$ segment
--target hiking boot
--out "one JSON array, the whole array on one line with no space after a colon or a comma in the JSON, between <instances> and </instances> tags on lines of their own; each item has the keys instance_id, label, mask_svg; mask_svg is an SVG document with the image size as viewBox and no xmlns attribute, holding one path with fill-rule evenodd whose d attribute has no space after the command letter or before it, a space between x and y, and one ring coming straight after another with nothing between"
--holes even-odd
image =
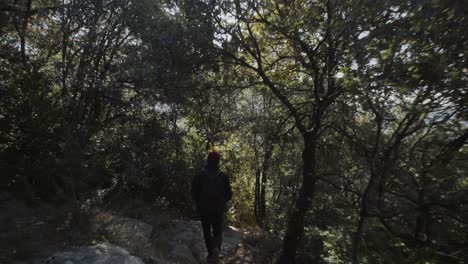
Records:
<instances>
[{"instance_id":1,"label":"hiking boot","mask_svg":"<svg viewBox=\"0 0 468 264\"><path fill-rule=\"evenodd\" d=\"M216 249L213 249L212 258L215 260L219 260L219 258L220 252L218 248L214 248Z\"/></svg>"},{"instance_id":2,"label":"hiking boot","mask_svg":"<svg viewBox=\"0 0 468 264\"><path fill-rule=\"evenodd\" d=\"M219 262L219 258L217 257L212 256L214 255L210 255L206 257L206 263L209 264L217 264Z\"/></svg>"}]
</instances>

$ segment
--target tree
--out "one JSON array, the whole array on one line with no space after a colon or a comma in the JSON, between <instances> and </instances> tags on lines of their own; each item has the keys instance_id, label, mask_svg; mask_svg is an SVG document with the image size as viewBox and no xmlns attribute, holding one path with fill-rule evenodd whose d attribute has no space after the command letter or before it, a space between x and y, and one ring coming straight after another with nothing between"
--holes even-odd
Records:
<instances>
[{"instance_id":1,"label":"tree","mask_svg":"<svg viewBox=\"0 0 468 264\"><path fill-rule=\"evenodd\" d=\"M317 176L316 154L318 141L319 141L328 121L330 107L343 91L336 79L339 65L344 55L342 51L349 41L348 37L355 28L356 10L349 4L339 5L333 1L320 1L312 3L306 1L284 2L237 1L233 4L221 3L217 9L219 36L227 40L219 50L230 62L250 70L277 98L289 112L302 136L304 146L302 156L303 163L302 184L285 233L283 251L278 263L294 263L296 252L304 233L304 218L312 202Z\"/></svg>"},{"instance_id":2,"label":"tree","mask_svg":"<svg viewBox=\"0 0 468 264\"><path fill-rule=\"evenodd\" d=\"M181 104L189 97L195 74L203 67L207 54L201 51L210 46L210 32L200 32L191 28L194 18L187 18L182 11L171 15L167 4L151 1L134 1L104 0L97 1L11 1L1 5L1 14L7 21L0 38L2 66L2 100L0 106L2 129L2 143L1 154L5 161L2 165L7 175L2 183L6 189L16 188L18 194L25 192L30 201L51 200L80 201L93 194L94 190L109 185L114 177L119 178L125 170L120 170L112 158L123 159L129 155L144 155L138 147L130 151L123 149L121 154L107 152L119 143L137 144L140 139L122 140L135 133L131 127L157 127L166 125L166 119L176 120L180 116L164 113L164 107L169 105L170 113L177 113L177 104ZM180 133L173 128L173 148L178 148ZM151 139L150 133L142 134L137 137ZM151 26L152 31L145 28L144 24ZM177 93L172 87L180 87Z\"/></svg>"}]
</instances>

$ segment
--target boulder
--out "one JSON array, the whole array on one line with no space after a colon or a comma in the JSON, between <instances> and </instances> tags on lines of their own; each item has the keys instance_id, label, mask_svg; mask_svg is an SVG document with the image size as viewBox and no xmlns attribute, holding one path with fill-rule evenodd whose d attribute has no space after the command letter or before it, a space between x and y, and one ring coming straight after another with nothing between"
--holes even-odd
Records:
<instances>
[{"instance_id":1,"label":"boulder","mask_svg":"<svg viewBox=\"0 0 468 264\"><path fill-rule=\"evenodd\" d=\"M168 229L167 228L164 236L155 236L153 239L160 243L164 240L167 239L166 243L170 249L169 250L169 259L178 263L199 263L204 260L207 253L204 242L201 224L199 221L179 220L173 220ZM223 240L222 251L227 252L233 250L242 240L242 233L234 228L230 227L223 232ZM156 226L155 229L159 229Z\"/></svg>"},{"instance_id":2,"label":"boulder","mask_svg":"<svg viewBox=\"0 0 468 264\"><path fill-rule=\"evenodd\" d=\"M101 220L99 223L98 232L111 242L125 248L135 255L142 256L148 256L152 255L151 236L153 229L151 225L136 219L130 218L113 216L105 217L102 216L97 218Z\"/></svg>"},{"instance_id":3,"label":"boulder","mask_svg":"<svg viewBox=\"0 0 468 264\"><path fill-rule=\"evenodd\" d=\"M94 221L96 225L97 231L112 243L126 249L133 255L141 257L148 263L180 263L184 264L199 263L204 260L207 253L204 242L202 229L200 221L174 219L167 221L156 221L152 222L153 226L136 219L123 217L107 214L99 214ZM242 233L230 227L224 231L223 245L222 252L226 253L234 249L242 240Z\"/></svg>"},{"instance_id":4,"label":"boulder","mask_svg":"<svg viewBox=\"0 0 468 264\"><path fill-rule=\"evenodd\" d=\"M109 243L102 243L94 246L90 246L88 247L84 246L75 248L69 251L61 252L56 253L43 263L50 264L145 264L140 258L130 255L128 251L118 246L113 245Z\"/></svg>"},{"instance_id":5,"label":"boulder","mask_svg":"<svg viewBox=\"0 0 468 264\"><path fill-rule=\"evenodd\" d=\"M178 244L171 250L170 254L172 259L177 261L177 263L198 263L197 259L195 257L192 251L187 245L183 244Z\"/></svg>"}]
</instances>

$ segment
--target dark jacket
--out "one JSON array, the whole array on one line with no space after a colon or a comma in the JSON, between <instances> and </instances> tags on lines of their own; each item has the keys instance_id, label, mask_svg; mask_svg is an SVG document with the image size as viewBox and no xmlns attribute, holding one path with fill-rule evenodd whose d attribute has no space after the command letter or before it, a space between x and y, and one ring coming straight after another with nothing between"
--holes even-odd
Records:
<instances>
[{"instance_id":1,"label":"dark jacket","mask_svg":"<svg viewBox=\"0 0 468 264\"><path fill-rule=\"evenodd\" d=\"M212 177L214 176L221 177L223 186L224 200L224 208L227 202L231 200L232 196L232 192L228 175L221 171L217 168L210 168L206 167L205 170L194 176L192 181L192 185L191 192L192 198L196 203L199 209L210 209L211 204L200 204L200 197L201 185L203 181L206 177ZM211 209L215 210L219 208L211 208Z\"/></svg>"}]
</instances>

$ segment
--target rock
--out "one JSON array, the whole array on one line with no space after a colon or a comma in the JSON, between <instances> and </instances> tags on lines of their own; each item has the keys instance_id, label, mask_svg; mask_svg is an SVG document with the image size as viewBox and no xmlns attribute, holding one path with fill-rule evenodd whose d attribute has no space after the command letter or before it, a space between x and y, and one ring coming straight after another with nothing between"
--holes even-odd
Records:
<instances>
[{"instance_id":1,"label":"rock","mask_svg":"<svg viewBox=\"0 0 468 264\"><path fill-rule=\"evenodd\" d=\"M145 264L140 258L130 255L128 251L120 247L113 245L109 243L102 243L97 245L88 247L78 247L68 251L56 253L51 257L43 263L50 264Z\"/></svg>"},{"instance_id":2,"label":"rock","mask_svg":"<svg viewBox=\"0 0 468 264\"><path fill-rule=\"evenodd\" d=\"M228 227L223 233L223 242L222 247L223 251L229 251L237 247L240 242L242 242L242 232L233 227Z\"/></svg>"},{"instance_id":3,"label":"rock","mask_svg":"<svg viewBox=\"0 0 468 264\"><path fill-rule=\"evenodd\" d=\"M99 223L98 231L113 243L129 250L133 254L141 256L149 256L152 254L151 235L153 230L152 226L136 219L121 217L111 216L106 218L102 217L100 218L102 222Z\"/></svg>"},{"instance_id":4,"label":"rock","mask_svg":"<svg viewBox=\"0 0 468 264\"><path fill-rule=\"evenodd\" d=\"M157 221L151 222L155 227L136 219L116 216L108 214L101 214L96 217L94 222L97 226L98 233L100 233L112 243L117 245L126 249L133 255L141 257L148 263L174 263L195 264L205 260L206 252L202 229L200 221L181 220L177 219L166 221ZM234 249L242 240L242 233L234 228L228 228L224 233L222 252L228 252Z\"/></svg>"},{"instance_id":5,"label":"rock","mask_svg":"<svg viewBox=\"0 0 468 264\"><path fill-rule=\"evenodd\" d=\"M169 254L168 258L178 263L199 263L204 260L207 253L204 242L201 224L199 221L174 220L165 231L164 236L155 236L154 239L158 244L165 240L165 244L169 246ZM223 252L227 252L233 250L242 240L242 232L230 227L223 232Z\"/></svg>"},{"instance_id":6,"label":"rock","mask_svg":"<svg viewBox=\"0 0 468 264\"><path fill-rule=\"evenodd\" d=\"M198 262L196 258L194 256L191 249L186 245L182 244L179 244L174 247L170 253L173 259L178 261L176 262L179 263L196 263Z\"/></svg>"}]
</instances>

